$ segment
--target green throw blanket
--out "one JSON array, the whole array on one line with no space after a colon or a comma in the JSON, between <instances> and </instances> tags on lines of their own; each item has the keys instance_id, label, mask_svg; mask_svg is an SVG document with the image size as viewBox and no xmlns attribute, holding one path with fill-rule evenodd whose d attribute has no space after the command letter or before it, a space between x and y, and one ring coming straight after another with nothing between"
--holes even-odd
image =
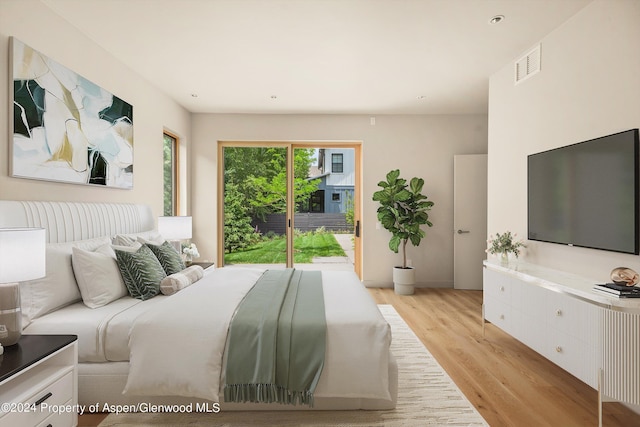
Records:
<instances>
[{"instance_id":1,"label":"green throw blanket","mask_svg":"<svg viewBox=\"0 0 640 427\"><path fill-rule=\"evenodd\" d=\"M313 405L313 394L324 365L326 342L326 324L321 271L267 270L240 303L229 328L226 352L226 377L223 396L227 402L254 402Z\"/></svg>"}]
</instances>

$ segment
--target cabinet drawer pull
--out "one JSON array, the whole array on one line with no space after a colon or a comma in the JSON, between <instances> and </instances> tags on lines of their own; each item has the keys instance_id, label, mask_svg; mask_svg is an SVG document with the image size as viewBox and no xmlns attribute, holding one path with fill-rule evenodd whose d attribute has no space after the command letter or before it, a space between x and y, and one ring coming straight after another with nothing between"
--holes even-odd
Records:
<instances>
[{"instance_id":1,"label":"cabinet drawer pull","mask_svg":"<svg viewBox=\"0 0 640 427\"><path fill-rule=\"evenodd\" d=\"M562 351L562 347L560 346L556 346L555 350L556 350L557 353L561 353Z\"/></svg>"},{"instance_id":2,"label":"cabinet drawer pull","mask_svg":"<svg viewBox=\"0 0 640 427\"><path fill-rule=\"evenodd\" d=\"M501 321L502 319L503 321L505 317L502 313L500 316Z\"/></svg>"},{"instance_id":3,"label":"cabinet drawer pull","mask_svg":"<svg viewBox=\"0 0 640 427\"><path fill-rule=\"evenodd\" d=\"M504 292L505 289L504 286L500 286L499 290L502 292Z\"/></svg>"},{"instance_id":4,"label":"cabinet drawer pull","mask_svg":"<svg viewBox=\"0 0 640 427\"><path fill-rule=\"evenodd\" d=\"M50 392L48 392L48 393L39 399L35 402L35 406L39 406L41 404L49 398L52 397L52 393Z\"/></svg>"},{"instance_id":5,"label":"cabinet drawer pull","mask_svg":"<svg viewBox=\"0 0 640 427\"><path fill-rule=\"evenodd\" d=\"M556 311L556 316L562 316L562 310L558 309Z\"/></svg>"}]
</instances>

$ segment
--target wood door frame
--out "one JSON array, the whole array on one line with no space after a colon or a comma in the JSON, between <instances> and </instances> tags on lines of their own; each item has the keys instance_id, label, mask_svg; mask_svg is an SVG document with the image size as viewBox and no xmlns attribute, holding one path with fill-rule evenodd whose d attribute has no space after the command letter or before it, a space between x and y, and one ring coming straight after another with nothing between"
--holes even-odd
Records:
<instances>
[{"instance_id":1,"label":"wood door frame","mask_svg":"<svg viewBox=\"0 0 640 427\"><path fill-rule=\"evenodd\" d=\"M288 231L294 229L294 202L293 187L294 177L289 171L293 170L294 155L293 150L297 148L354 148L355 167L354 202L354 224L359 224L359 237L354 239L354 271L362 281L362 243L363 237L362 208L362 141L268 141L218 141L217 152L217 241L217 266L224 266L224 147L278 147L287 149L287 203L286 222L291 221L291 226L287 228ZM293 233L287 231L287 267L293 266Z\"/></svg>"}]
</instances>

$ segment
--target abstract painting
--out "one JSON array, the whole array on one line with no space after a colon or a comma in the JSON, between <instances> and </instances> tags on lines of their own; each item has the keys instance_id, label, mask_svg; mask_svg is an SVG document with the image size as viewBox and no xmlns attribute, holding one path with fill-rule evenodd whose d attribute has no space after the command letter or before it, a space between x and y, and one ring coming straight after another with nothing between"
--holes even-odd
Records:
<instances>
[{"instance_id":1,"label":"abstract painting","mask_svg":"<svg viewBox=\"0 0 640 427\"><path fill-rule=\"evenodd\" d=\"M12 176L17 177L129 189L133 188L133 106L16 39L12 38L13 117Z\"/></svg>"}]
</instances>

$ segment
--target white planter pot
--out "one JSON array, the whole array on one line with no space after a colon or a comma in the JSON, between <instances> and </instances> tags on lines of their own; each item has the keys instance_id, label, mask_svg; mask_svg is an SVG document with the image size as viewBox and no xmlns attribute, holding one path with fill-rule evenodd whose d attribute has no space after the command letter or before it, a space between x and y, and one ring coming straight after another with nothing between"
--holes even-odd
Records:
<instances>
[{"instance_id":1,"label":"white planter pot","mask_svg":"<svg viewBox=\"0 0 640 427\"><path fill-rule=\"evenodd\" d=\"M414 293L415 277L415 270L411 268L404 269L400 267L394 267L393 271L393 275L394 289L396 294L401 295L411 295Z\"/></svg>"}]
</instances>

